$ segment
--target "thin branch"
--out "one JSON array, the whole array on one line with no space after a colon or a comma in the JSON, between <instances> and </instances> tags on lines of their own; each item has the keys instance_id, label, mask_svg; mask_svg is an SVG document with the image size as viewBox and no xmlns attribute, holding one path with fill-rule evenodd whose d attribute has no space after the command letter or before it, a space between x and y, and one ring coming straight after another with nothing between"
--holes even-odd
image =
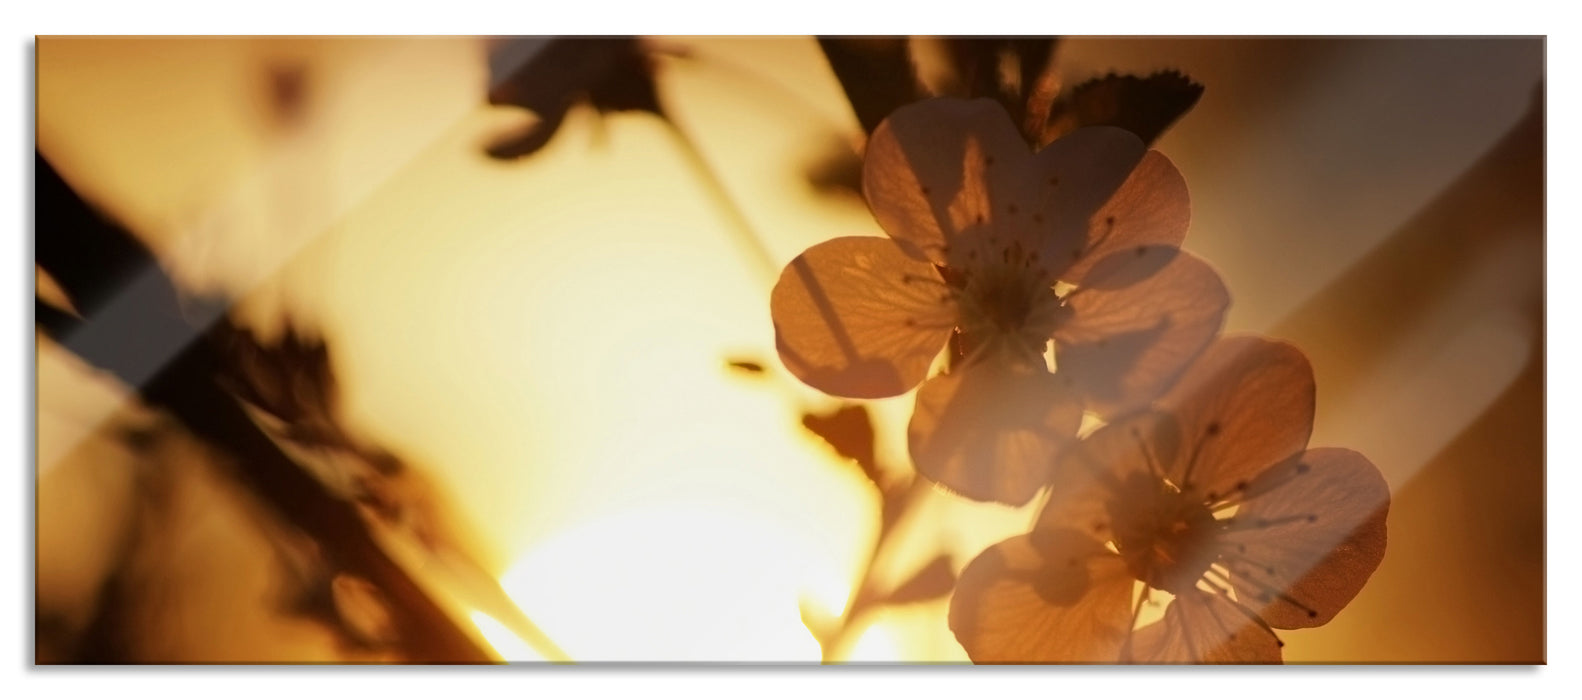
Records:
<instances>
[{"instance_id":1,"label":"thin branch","mask_svg":"<svg viewBox=\"0 0 1582 700\"><path fill-rule=\"evenodd\" d=\"M932 489L931 484L921 476L914 476L906 489L881 495L881 523L859 583L850 592L846 608L840 618L840 624L832 631L821 635L819 639L824 663L838 663L833 655L837 649L845 647L849 638L858 628L857 623L868 613L886 605L887 596L878 592L875 586L876 565L880 556L890 545L898 531L897 526L924 498Z\"/></svg>"}]
</instances>

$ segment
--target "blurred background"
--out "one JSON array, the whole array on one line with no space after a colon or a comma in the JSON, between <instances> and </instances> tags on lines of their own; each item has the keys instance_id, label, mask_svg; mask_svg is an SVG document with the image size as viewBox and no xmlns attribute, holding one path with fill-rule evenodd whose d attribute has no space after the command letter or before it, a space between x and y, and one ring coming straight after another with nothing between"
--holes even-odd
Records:
<instances>
[{"instance_id":1,"label":"blurred background","mask_svg":"<svg viewBox=\"0 0 1582 700\"><path fill-rule=\"evenodd\" d=\"M822 650L803 619L840 616L864 570L878 530L879 497L864 474L806 424L841 404L798 383L777 364L767 294L782 266L809 245L837 236L880 232L859 197L820 184L819 174L849 161L863 130L814 38L651 38L655 109L577 101L552 117L502 105L502 60L526 65L554 50L548 40L419 39L41 38L37 41L37 148L69 185L144 241L189 299L232 298L231 319L266 341L301 332L323 340L339 393L336 423L411 466L395 498L433 524L567 656L580 661L965 661L937 596L868 613L834 649ZM1183 172L1192 194L1193 224L1184 246L1217 266L1234 298L1226 329L1290 339L1310 355L1320 388L1313 445L1356 448L1382 469L1394 493L1386 558L1357 599L1328 626L1283 634L1287 662L1537 663L1544 661L1543 39L1192 39L1068 38L1057 44L1059 79L1068 86L1103 74L1179 69L1205 88L1199 103L1155 143ZM36 659L40 662L111 658L154 662L381 660L378 604L361 605L355 582L330 585L342 620L371 608L372 622L327 626L281 600L308 565L282 525L226 475L223 457L135 400L132 390L40 335L38 354ZM898 581L943 549L956 571L987 545L1024 530L1035 510L977 504L933 492L874 572ZM476 596L454 594L455 577L429 586L480 646L507 660L552 656ZM879 465L904 472L909 395L871 404ZM520 159L490 157L523 132L548 137ZM95 649L108 608L120 611L114 649ZM40 270L39 297L58 300L55 281Z\"/></svg>"}]
</instances>

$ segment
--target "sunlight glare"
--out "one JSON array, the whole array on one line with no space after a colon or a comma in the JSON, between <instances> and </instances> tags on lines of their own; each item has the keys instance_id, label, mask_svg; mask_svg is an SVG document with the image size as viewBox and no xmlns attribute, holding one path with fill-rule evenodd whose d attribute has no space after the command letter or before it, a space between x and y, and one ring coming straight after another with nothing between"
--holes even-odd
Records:
<instances>
[{"instance_id":1,"label":"sunlight glare","mask_svg":"<svg viewBox=\"0 0 1582 700\"><path fill-rule=\"evenodd\" d=\"M475 611L470 614L470 618L481 634L502 660L510 662L539 661L547 661L544 657L535 651L519 637L513 633L501 623L481 611Z\"/></svg>"},{"instance_id":2,"label":"sunlight glare","mask_svg":"<svg viewBox=\"0 0 1582 700\"><path fill-rule=\"evenodd\" d=\"M502 579L506 591L577 661L772 661L819 660L819 648L800 620L794 592L803 573L816 558L789 526L719 505L700 502L652 507L624 512L571 527L531 551Z\"/></svg>"},{"instance_id":3,"label":"sunlight glare","mask_svg":"<svg viewBox=\"0 0 1582 700\"><path fill-rule=\"evenodd\" d=\"M849 662L888 663L897 663L905 661L893 635L885 625L876 623L869 627L858 640L845 660Z\"/></svg>"}]
</instances>

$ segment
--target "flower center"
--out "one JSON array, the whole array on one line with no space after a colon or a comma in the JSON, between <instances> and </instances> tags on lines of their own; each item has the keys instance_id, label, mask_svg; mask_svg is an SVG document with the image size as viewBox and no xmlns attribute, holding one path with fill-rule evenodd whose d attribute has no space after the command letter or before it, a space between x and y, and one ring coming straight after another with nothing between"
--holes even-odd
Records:
<instances>
[{"instance_id":1,"label":"flower center","mask_svg":"<svg viewBox=\"0 0 1582 700\"><path fill-rule=\"evenodd\" d=\"M981 315L1001 333L1018 333L1026 323L1029 313L1033 306L1033 300L1019 281L1007 276L987 276L976 286L974 299Z\"/></svg>"},{"instance_id":2,"label":"flower center","mask_svg":"<svg viewBox=\"0 0 1582 700\"><path fill-rule=\"evenodd\" d=\"M962 267L953 269L946 279L955 278L962 313L961 329L973 346L986 346L1013 356L1031 360L1042 356L1050 336L1065 312L1045 269L1039 266L1037 253L1024 250L1020 244L1014 242L1003 247L986 246L984 250L973 250Z\"/></svg>"},{"instance_id":3,"label":"flower center","mask_svg":"<svg viewBox=\"0 0 1582 700\"><path fill-rule=\"evenodd\" d=\"M1134 472L1106 505L1111 518L1116 548L1135 577L1154 588L1177 594L1190 590L1217 559L1216 537L1219 530L1216 519L1207 504L1154 475Z\"/></svg>"}]
</instances>

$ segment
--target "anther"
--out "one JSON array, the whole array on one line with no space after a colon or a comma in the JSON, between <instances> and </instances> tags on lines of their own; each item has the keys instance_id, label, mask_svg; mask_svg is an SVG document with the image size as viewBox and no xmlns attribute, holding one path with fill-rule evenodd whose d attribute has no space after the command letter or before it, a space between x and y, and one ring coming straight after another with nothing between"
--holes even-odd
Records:
<instances>
[{"instance_id":1,"label":"anther","mask_svg":"<svg viewBox=\"0 0 1582 700\"><path fill-rule=\"evenodd\" d=\"M1271 602L1271 596L1305 612L1309 618L1315 618L1319 615L1316 610L1300 602L1285 592L1265 582L1259 580L1250 575L1249 571L1239 569L1229 566L1224 566L1229 572L1239 577L1257 588L1259 592L1255 597L1261 602Z\"/></svg>"}]
</instances>

